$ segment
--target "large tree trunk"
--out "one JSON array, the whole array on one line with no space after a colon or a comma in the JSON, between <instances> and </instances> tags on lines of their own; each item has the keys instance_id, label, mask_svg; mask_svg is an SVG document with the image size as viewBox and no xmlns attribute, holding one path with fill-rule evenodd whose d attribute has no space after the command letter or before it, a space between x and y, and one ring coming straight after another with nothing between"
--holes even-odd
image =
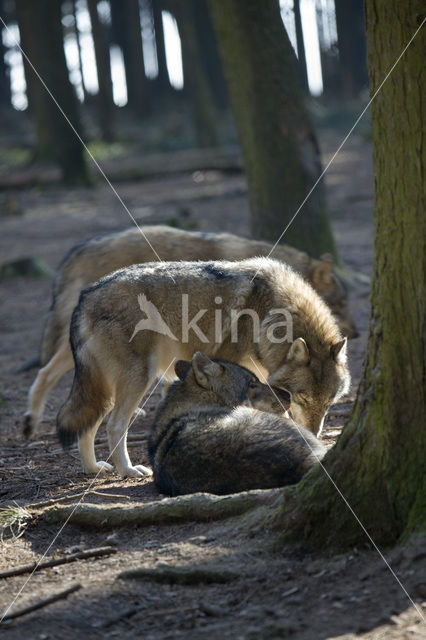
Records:
<instances>
[{"instance_id":1,"label":"large tree trunk","mask_svg":"<svg viewBox=\"0 0 426 640\"><path fill-rule=\"evenodd\" d=\"M146 114L150 112L149 87L148 79L145 74L140 17L139 0L110 0L111 16L114 36L123 53L128 101L128 106L137 113Z\"/></svg>"},{"instance_id":2,"label":"large tree trunk","mask_svg":"<svg viewBox=\"0 0 426 640\"><path fill-rule=\"evenodd\" d=\"M24 50L46 85L73 125L81 133L76 96L70 80L64 52L62 25L61 3L54 0L39 0L36 4L30 0L17 0L18 19ZM68 183L88 183L88 176L82 145L38 78L32 70L28 70L30 95L36 130L36 159L56 162L61 168L64 181Z\"/></svg>"},{"instance_id":3,"label":"large tree trunk","mask_svg":"<svg viewBox=\"0 0 426 640\"><path fill-rule=\"evenodd\" d=\"M374 101L372 109L375 175L375 257L369 337L364 375L353 414L336 445L322 461L335 486L318 466L294 489L287 494L278 522L286 539L305 539L313 545L350 546L368 541L365 533L336 490L341 491L376 544L392 543L426 527L426 201L424 188L426 135L426 77L424 67L426 33L424 27L402 58ZM376 90L418 27L422 16L422 0L366 0L368 61L372 93Z\"/></svg>"},{"instance_id":4,"label":"large tree trunk","mask_svg":"<svg viewBox=\"0 0 426 640\"><path fill-rule=\"evenodd\" d=\"M87 0L87 3L90 16L92 35L94 44L96 63L98 84L97 104L98 110L99 123L103 139L107 141L111 141L113 137L113 111L114 107L109 45L106 31L99 18L97 7L98 0Z\"/></svg>"},{"instance_id":5,"label":"large tree trunk","mask_svg":"<svg viewBox=\"0 0 426 640\"><path fill-rule=\"evenodd\" d=\"M193 7L193 3L189 0L169 0L168 5L172 8L177 22L181 40L184 81L191 107L197 142L200 147L215 147L218 143L215 112L205 69L202 62L202 57L196 30Z\"/></svg>"},{"instance_id":6,"label":"large tree trunk","mask_svg":"<svg viewBox=\"0 0 426 640\"><path fill-rule=\"evenodd\" d=\"M303 94L297 72L297 60L283 25L277 0L210 0L210 6L221 52L233 110L241 144L249 189L253 235L275 242L299 207L321 172L321 165L318 144L303 102ZM323 185L321 181L281 240L317 256L325 252L336 254L330 223L326 212Z\"/></svg>"},{"instance_id":7,"label":"large tree trunk","mask_svg":"<svg viewBox=\"0 0 426 640\"><path fill-rule=\"evenodd\" d=\"M338 36L338 41L340 76L340 83L343 96L347 99L356 98L361 90L368 87L368 77L366 59L366 45L364 11L364 0L335 0L336 23Z\"/></svg>"}]
</instances>

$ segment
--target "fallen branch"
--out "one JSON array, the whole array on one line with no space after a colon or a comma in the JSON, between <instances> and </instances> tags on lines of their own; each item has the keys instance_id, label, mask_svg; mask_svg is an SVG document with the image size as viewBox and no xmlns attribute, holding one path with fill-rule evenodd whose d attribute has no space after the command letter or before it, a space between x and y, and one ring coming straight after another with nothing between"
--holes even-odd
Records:
<instances>
[{"instance_id":1,"label":"fallen branch","mask_svg":"<svg viewBox=\"0 0 426 640\"><path fill-rule=\"evenodd\" d=\"M55 504L60 503L79 498L83 498L90 495L105 498L109 498L130 500L129 496L122 494L115 494L105 493L94 490L88 490L80 493L67 496L62 496L57 498L53 498L49 500L31 504L26 507L28 509L37 509L51 506Z\"/></svg>"},{"instance_id":2,"label":"fallen branch","mask_svg":"<svg viewBox=\"0 0 426 640\"><path fill-rule=\"evenodd\" d=\"M111 505L83 504L58 505L46 508L38 514L39 518L49 523L62 522L66 520L75 525L103 528L102 529L136 525L143 526L177 524L193 521L203 522L222 519L240 515L255 508L272 503L282 493L281 489L269 489L267 490L253 490L230 495L220 496L204 493L199 493L165 499L158 501L141 504L115 504Z\"/></svg>"},{"instance_id":3,"label":"fallen branch","mask_svg":"<svg viewBox=\"0 0 426 640\"><path fill-rule=\"evenodd\" d=\"M142 606L137 606L124 610L119 614L104 621L100 622L96 622L92 624L92 627L98 629L103 629L114 625L123 620L127 620L132 617L137 613L144 612L144 619L148 617L163 617L177 613L181 614L188 611L196 611L200 608L198 604L188 606L157 610L158 611L147 610L146 604Z\"/></svg>"},{"instance_id":4,"label":"fallen branch","mask_svg":"<svg viewBox=\"0 0 426 640\"><path fill-rule=\"evenodd\" d=\"M117 577L123 579L132 579L162 583L186 585L208 584L219 583L226 583L236 579L240 576L237 573L220 567L208 566L179 566L169 565L161 563L154 567L141 567L121 572Z\"/></svg>"},{"instance_id":5,"label":"fallen branch","mask_svg":"<svg viewBox=\"0 0 426 640\"><path fill-rule=\"evenodd\" d=\"M44 569L70 563L78 560L109 555L117 552L117 548L110 546L105 546L76 552L64 557L47 561L39 564L35 563L24 565L0 572L0 579L30 573Z\"/></svg>"},{"instance_id":6,"label":"fallen branch","mask_svg":"<svg viewBox=\"0 0 426 640\"><path fill-rule=\"evenodd\" d=\"M10 614L5 615L2 619L2 623L4 623L27 614L44 607L61 599L65 598L69 595L77 591L81 588L82 584L77 584L48 598L41 600L34 604L29 606Z\"/></svg>"}]
</instances>

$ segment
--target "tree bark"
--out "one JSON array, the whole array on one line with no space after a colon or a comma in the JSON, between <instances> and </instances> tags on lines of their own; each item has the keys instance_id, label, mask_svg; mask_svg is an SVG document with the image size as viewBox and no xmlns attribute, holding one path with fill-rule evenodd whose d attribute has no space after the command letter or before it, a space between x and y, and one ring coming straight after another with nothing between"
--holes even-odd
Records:
<instances>
[{"instance_id":1,"label":"tree bark","mask_svg":"<svg viewBox=\"0 0 426 640\"><path fill-rule=\"evenodd\" d=\"M303 94L297 73L297 60L281 20L278 3L274 0L244 0L210 0L210 7L222 57L233 111L239 135L248 182L252 219L252 231L255 236L276 241L321 173L321 164L318 144L303 101ZM317 256L326 251L337 256L330 224L326 211L323 185L321 181L281 240Z\"/></svg>"},{"instance_id":2,"label":"tree bark","mask_svg":"<svg viewBox=\"0 0 426 640\"><path fill-rule=\"evenodd\" d=\"M108 38L104 27L99 18L97 7L97 0L87 0L87 3L90 17L92 34L94 45L96 62L98 85L97 105L99 121L102 137L106 141L111 141L113 138L113 112L114 108L110 58Z\"/></svg>"},{"instance_id":3,"label":"tree bark","mask_svg":"<svg viewBox=\"0 0 426 640\"><path fill-rule=\"evenodd\" d=\"M426 228L424 187L426 135L426 78L424 63L426 32L423 28L406 52L372 104L375 180L375 256L369 336L364 374L353 413L337 444L322 461L327 472L353 509L376 544L392 544L426 528ZM296 487L286 494L277 521L285 540L303 540L314 546L348 547L370 541L321 467L317 467ZM372 93L376 90L426 15L421 0L366 0L368 63Z\"/></svg>"},{"instance_id":4,"label":"tree bark","mask_svg":"<svg viewBox=\"0 0 426 640\"><path fill-rule=\"evenodd\" d=\"M341 93L345 99L357 98L361 90L368 87L368 78L366 58L366 44L364 10L364 0L335 0L335 10L338 41Z\"/></svg>"},{"instance_id":5,"label":"tree bark","mask_svg":"<svg viewBox=\"0 0 426 640\"><path fill-rule=\"evenodd\" d=\"M62 25L61 3L54 0L39 0L36 4L30 0L17 0L18 21L24 50L46 85L77 131L81 134L76 94L70 80L64 52ZM36 131L36 158L40 160L53 161L61 167L63 180L68 183L89 183L88 174L81 143L38 78L31 69L28 74L31 103Z\"/></svg>"},{"instance_id":6,"label":"tree bark","mask_svg":"<svg viewBox=\"0 0 426 640\"><path fill-rule=\"evenodd\" d=\"M115 40L122 50L124 62L128 101L128 106L137 113L144 115L150 112L149 89L148 79L145 74L139 4L138 0L111 0L111 18Z\"/></svg>"}]
</instances>

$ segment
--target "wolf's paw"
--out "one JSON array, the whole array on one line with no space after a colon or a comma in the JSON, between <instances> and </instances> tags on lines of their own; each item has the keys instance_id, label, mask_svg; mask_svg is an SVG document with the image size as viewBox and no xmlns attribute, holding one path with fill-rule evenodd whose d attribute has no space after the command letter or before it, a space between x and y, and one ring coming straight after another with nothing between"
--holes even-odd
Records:
<instances>
[{"instance_id":1,"label":"wolf's paw","mask_svg":"<svg viewBox=\"0 0 426 640\"><path fill-rule=\"evenodd\" d=\"M84 469L85 473L90 474L96 474L100 472L103 473L110 472L114 469L113 465L109 464L108 462L102 461L97 461L93 467L87 468Z\"/></svg>"},{"instance_id":2,"label":"wolf's paw","mask_svg":"<svg viewBox=\"0 0 426 640\"><path fill-rule=\"evenodd\" d=\"M141 408L137 408L134 412L134 418L138 417L142 418L147 416L145 415L147 415L145 410Z\"/></svg>"},{"instance_id":3,"label":"wolf's paw","mask_svg":"<svg viewBox=\"0 0 426 640\"><path fill-rule=\"evenodd\" d=\"M26 439L30 439L34 434L37 429L38 424L36 419L29 413L25 413L23 421L23 434Z\"/></svg>"},{"instance_id":4,"label":"wolf's paw","mask_svg":"<svg viewBox=\"0 0 426 640\"><path fill-rule=\"evenodd\" d=\"M149 468L142 465L137 465L123 470L122 476L125 477L142 477L151 476L153 471Z\"/></svg>"}]
</instances>

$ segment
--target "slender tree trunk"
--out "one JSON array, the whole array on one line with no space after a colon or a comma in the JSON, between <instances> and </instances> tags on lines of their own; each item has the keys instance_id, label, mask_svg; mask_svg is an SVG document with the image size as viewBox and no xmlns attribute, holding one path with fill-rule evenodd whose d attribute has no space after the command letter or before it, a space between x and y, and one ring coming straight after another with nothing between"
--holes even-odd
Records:
<instances>
[{"instance_id":1,"label":"slender tree trunk","mask_svg":"<svg viewBox=\"0 0 426 640\"><path fill-rule=\"evenodd\" d=\"M140 17L139 0L111 0L111 17L115 39L122 50L124 62L127 88L128 106L137 113L146 114L150 112L149 84L145 74Z\"/></svg>"},{"instance_id":2,"label":"slender tree trunk","mask_svg":"<svg viewBox=\"0 0 426 640\"><path fill-rule=\"evenodd\" d=\"M38 0L37 4L30 0L17 0L19 26L25 52L53 95L75 128L81 133L76 96L70 80L65 58L63 42L61 3L54 0ZM81 144L40 81L31 70L29 74L30 93L36 130L36 159L56 162L61 168L64 181L70 183L88 183L87 169Z\"/></svg>"},{"instance_id":3,"label":"slender tree trunk","mask_svg":"<svg viewBox=\"0 0 426 640\"><path fill-rule=\"evenodd\" d=\"M20 45L24 52L28 54L32 49L32 35L33 31L32 26L32 16L31 11L28 10L28 2L22 2L16 0L16 11L19 30ZM35 88L32 84L35 82L36 78L25 56L22 56L26 89L26 94L28 105L27 112L31 114L34 110L33 105L34 100L33 96L35 92Z\"/></svg>"},{"instance_id":4,"label":"slender tree trunk","mask_svg":"<svg viewBox=\"0 0 426 640\"><path fill-rule=\"evenodd\" d=\"M81 47L81 43L80 32L78 26L76 6L76 0L72 0L72 13L74 21L74 29L76 40L78 55L78 61L81 80L82 89L83 93L83 101L85 102L87 99L87 90L84 77L83 71L83 67Z\"/></svg>"},{"instance_id":5,"label":"slender tree trunk","mask_svg":"<svg viewBox=\"0 0 426 640\"><path fill-rule=\"evenodd\" d=\"M357 97L361 90L368 86L368 77L366 59L366 45L364 11L364 0L335 0L336 22L337 27L340 71L340 80L342 95L348 99Z\"/></svg>"},{"instance_id":6,"label":"slender tree trunk","mask_svg":"<svg viewBox=\"0 0 426 640\"><path fill-rule=\"evenodd\" d=\"M316 138L304 105L302 91L297 73L297 60L281 20L278 2L274 0L210 0L210 8L220 47L232 105L241 145L249 189L253 235L275 242L299 207L321 173L320 154ZM325 207L324 188L321 181L281 240L317 256L325 252L336 254L330 223Z\"/></svg>"},{"instance_id":7,"label":"slender tree trunk","mask_svg":"<svg viewBox=\"0 0 426 640\"><path fill-rule=\"evenodd\" d=\"M177 21L181 40L184 81L191 106L197 141L200 147L215 147L218 143L218 137L216 125L216 117L209 85L203 65L196 30L192 2L188 0L169 0L168 5L172 7Z\"/></svg>"},{"instance_id":8,"label":"slender tree trunk","mask_svg":"<svg viewBox=\"0 0 426 640\"><path fill-rule=\"evenodd\" d=\"M307 91L309 91L307 71L307 67L303 34L300 9L300 0L294 0L293 7L294 11L295 27L296 34L297 48L299 72L303 88Z\"/></svg>"},{"instance_id":9,"label":"slender tree trunk","mask_svg":"<svg viewBox=\"0 0 426 640\"><path fill-rule=\"evenodd\" d=\"M11 96L10 73L9 65L6 63L5 56L7 50L3 43L1 36L0 39L0 106L7 108L11 106ZM7 20L6 13L4 9L4 0L0 0L0 15L5 21Z\"/></svg>"},{"instance_id":10,"label":"slender tree trunk","mask_svg":"<svg viewBox=\"0 0 426 640\"><path fill-rule=\"evenodd\" d=\"M389 544L426 529L426 200L424 187L426 135L426 78L424 66L426 31L423 27L400 61L373 103L372 112L375 174L375 257L369 339L364 374L354 411L337 444L327 455L323 462L327 472L377 544ZM277 520L285 539L304 540L315 546L329 545L347 547L368 542L366 535L322 469L318 466L296 488L285 494L285 502ZM366 0L368 63L372 93L376 90L424 18L424 4L419 0Z\"/></svg>"},{"instance_id":11,"label":"slender tree trunk","mask_svg":"<svg viewBox=\"0 0 426 640\"><path fill-rule=\"evenodd\" d=\"M204 70L209 84L211 97L216 107L220 109L225 109L229 107L229 97L225 78L223 72L222 62L219 54L216 35L214 31L211 19L207 0L190 0L194 18L194 23L198 46Z\"/></svg>"},{"instance_id":12,"label":"slender tree trunk","mask_svg":"<svg viewBox=\"0 0 426 640\"><path fill-rule=\"evenodd\" d=\"M158 70L158 76L156 82L159 94L163 99L170 95L173 91L170 83L167 66L164 35L162 16L162 5L161 0L151 0L151 4L153 19L153 23L155 39Z\"/></svg>"},{"instance_id":13,"label":"slender tree trunk","mask_svg":"<svg viewBox=\"0 0 426 640\"><path fill-rule=\"evenodd\" d=\"M114 107L109 45L106 31L99 18L97 7L97 0L87 0L95 51L98 85L97 105L99 117L99 121L102 137L106 141L111 141L113 138L113 111Z\"/></svg>"}]
</instances>

